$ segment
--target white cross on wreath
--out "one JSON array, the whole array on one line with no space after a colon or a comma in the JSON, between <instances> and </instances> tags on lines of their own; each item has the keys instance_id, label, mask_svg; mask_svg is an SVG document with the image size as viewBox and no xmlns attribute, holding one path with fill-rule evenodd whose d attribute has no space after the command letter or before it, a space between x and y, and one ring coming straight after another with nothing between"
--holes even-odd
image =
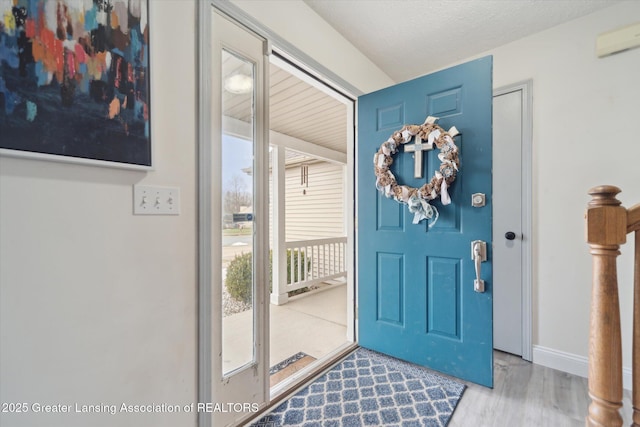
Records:
<instances>
[{"instance_id":1,"label":"white cross on wreath","mask_svg":"<svg viewBox=\"0 0 640 427\"><path fill-rule=\"evenodd\" d=\"M428 151L433 149L433 144L423 144L423 142L419 135L416 134L414 137L414 144L409 145L405 145L404 150L406 152L414 152L414 178L422 178L423 151Z\"/></svg>"}]
</instances>

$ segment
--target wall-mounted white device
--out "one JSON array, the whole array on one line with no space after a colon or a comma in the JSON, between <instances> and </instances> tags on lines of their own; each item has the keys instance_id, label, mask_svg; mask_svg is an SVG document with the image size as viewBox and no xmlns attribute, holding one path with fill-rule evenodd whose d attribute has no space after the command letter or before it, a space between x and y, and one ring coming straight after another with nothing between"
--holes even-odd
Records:
<instances>
[{"instance_id":1,"label":"wall-mounted white device","mask_svg":"<svg viewBox=\"0 0 640 427\"><path fill-rule=\"evenodd\" d=\"M602 57L640 46L640 22L638 22L627 26L601 34L596 38L596 52L598 57Z\"/></svg>"}]
</instances>

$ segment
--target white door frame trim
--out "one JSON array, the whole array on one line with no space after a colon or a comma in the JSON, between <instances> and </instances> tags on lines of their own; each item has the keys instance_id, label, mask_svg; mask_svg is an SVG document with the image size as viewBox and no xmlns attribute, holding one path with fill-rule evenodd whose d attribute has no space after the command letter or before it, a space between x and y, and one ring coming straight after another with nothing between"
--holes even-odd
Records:
<instances>
[{"instance_id":1,"label":"white door frame trim","mask_svg":"<svg viewBox=\"0 0 640 427\"><path fill-rule=\"evenodd\" d=\"M316 85L324 84L336 90L333 96L351 107L347 109L347 120L354 123L356 98L361 92L285 40L281 38L236 6L225 0L198 1L196 21L198 25L198 78L199 86L198 109L198 229L199 240L198 247L198 396L198 402L212 402L214 398L212 391L212 344L211 328L212 312L211 301L213 292L211 287L212 275L211 267L212 251L211 239L202 236L211 236L212 229L211 218L213 201L211 183L212 177L209 162L213 154L210 142L212 137L211 117L213 109L211 104L212 88L210 79L211 73L212 26L211 11L215 9L266 40L268 44L266 55L270 56L272 50L313 76L308 83ZM348 232L348 252L352 255L349 263L348 274L351 290L348 303L355 307L355 287L353 283L355 279L355 247L355 208L352 202L345 206ZM355 137L352 126L348 126L347 135L348 146L346 158L347 168L355 169ZM355 199L355 173L347 173L347 186L351 189L344 194L347 199ZM286 385L295 386L316 372L302 371ZM211 427L212 421L210 414L201 413L198 417L198 427ZM352 325L347 338L355 342L355 312L349 312L347 321ZM338 349L327 358L339 358L354 347L354 342ZM262 349L268 356L268 325L263 325L267 344ZM268 381L264 392L269 396ZM271 43L277 46L274 50ZM319 368L325 369L326 364Z\"/></svg>"},{"instance_id":2,"label":"white door frame trim","mask_svg":"<svg viewBox=\"0 0 640 427\"><path fill-rule=\"evenodd\" d=\"M210 75L211 71L212 26L211 13L211 5L207 2L198 2L197 18L199 35L198 40L198 79L199 85L198 108L198 268L198 389L197 397L198 402L212 402L212 372L211 301L212 296L211 281L212 275L210 263L211 257L211 241L203 236L211 236L211 221L206 219L211 218L212 211L211 178L212 171L208 163L212 155L211 140L212 130L209 124L212 112L211 100L212 92ZM197 421L199 427L211 427L212 422L210 414L198 414Z\"/></svg>"},{"instance_id":3,"label":"white door frame trim","mask_svg":"<svg viewBox=\"0 0 640 427\"><path fill-rule=\"evenodd\" d=\"M522 244L522 303L521 307L522 319L522 358L531 362L533 357L532 338L533 321L532 316L532 273L533 255L532 246L533 230L532 207L532 99L532 79L500 87L493 91L493 97L516 91L522 91L522 150L521 154L522 180L521 186L522 226L523 235Z\"/></svg>"},{"instance_id":4,"label":"white door frame trim","mask_svg":"<svg viewBox=\"0 0 640 427\"><path fill-rule=\"evenodd\" d=\"M221 177L213 172L219 169L220 158L214 153L221 148L220 134L216 138L216 131L222 129L222 116L219 105L212 102L214 92L222 90L211 80L212 72L220 58L213 53L214 46L219 54L230 45L224 40L216 39L217 24L235 29L234 22L207 2L198 2L197 19L199 35L198 42L198 77L199 85L198 108L198 185L197 189L198 205L198 402L220 402L219 395L223 388L229 395L227 402L239 401L237 391L240 384L248 383L254 387L254 394L246 403L258 403L260 408L265 408L269 401L269 382L263 373L267 373L269 328L260 319L268 317L268 286L257 286L254 302L254 354L253 361L229 373L223 372L222 350L222 326L215 318L222 313L211 304L215 301L221 301L221 266L214 263L213 259L221 259L221 246L214 244L221 239L220 218ZM265 177L268 169L265 165L268 154L268 104L264 100L265 89L268 85L268 55L266 40L252 32L242 28L243 34L233 44L250 46L242 55L256 61L254 136L255 140L255 177ZM268 179L254 179L254 193L255 225L254 248L259 252L268 253L268 239L266 235L268 228L268 205L264 195L268 195ZM215 420L211 412L198 412L197 419L198 427L211 427L214 422L241 422L255 415L252 411L242 414L227 413L223 412L215 415L222 416L228 421ZM264 283L269 267L264 259L254 257L255 283ZM224 18L217 21L214 15Z\"/></svg>"}]
</instances>

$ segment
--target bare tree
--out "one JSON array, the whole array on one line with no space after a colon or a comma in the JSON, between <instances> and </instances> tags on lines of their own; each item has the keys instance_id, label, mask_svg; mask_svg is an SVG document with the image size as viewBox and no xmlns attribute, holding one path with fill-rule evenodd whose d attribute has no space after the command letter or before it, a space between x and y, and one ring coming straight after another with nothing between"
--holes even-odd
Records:
<instances>
[{"instance_id":1,"label":"bare tree","mask_svg":"<svg viewBox=\"0 0 640 427\"><path fill-rule=\"evenodd\" d=\"M235 175L227 181L226 190L224 194L224 212L227 214L239 213L242 207L252 206L252 198L251 193L247 191L247 187L245 183L239 175Z\"/></svg>"}]
</instances>

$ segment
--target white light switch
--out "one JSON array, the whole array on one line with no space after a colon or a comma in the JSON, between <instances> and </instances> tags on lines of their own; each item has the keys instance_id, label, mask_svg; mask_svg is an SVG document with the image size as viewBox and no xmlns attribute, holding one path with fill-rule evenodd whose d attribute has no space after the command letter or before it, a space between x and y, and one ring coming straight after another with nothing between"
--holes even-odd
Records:
<instances>
[{"instance_id":1,"label":"white light switch","mask_svg":"<svg viewBox=\"0 0 640 427\"><path fill-rule=\"evenodd\" d=\"M133 200L134 206L133 213L136 215L180 215L180 191L179 187L167 187L138 185L134 185L134 195Z\"/></svg>"}]
</instances>

